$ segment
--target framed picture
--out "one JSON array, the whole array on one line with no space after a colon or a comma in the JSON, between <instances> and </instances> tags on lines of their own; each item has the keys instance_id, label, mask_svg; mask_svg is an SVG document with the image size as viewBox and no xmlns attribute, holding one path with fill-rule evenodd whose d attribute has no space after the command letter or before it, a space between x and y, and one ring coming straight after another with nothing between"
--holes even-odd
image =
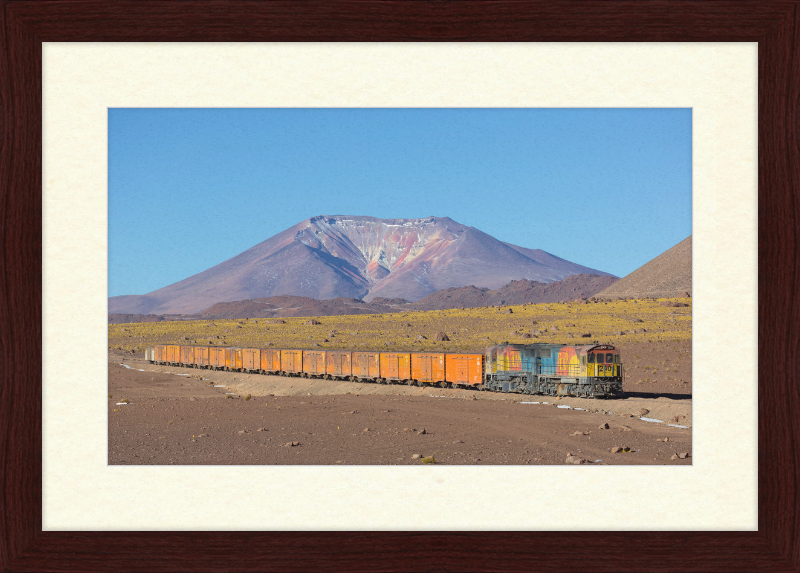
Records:
<instances>
[{"instance_id":1,"label":"framed picture","mask_svg":"<svg viewBox=\"0 0 800 573\"><path fill-rule=\"evenodd\" d=\"M111 568L138 570L212 570L224 559L226 570L338 568L425 569L518 569L643 570L657 562L659 570L796 570L797 531L786 525L795 509L784 501L796 497L792 468L796 430L792 425L793 379L787 372L789 360L759 355L758 531L645 531L600 532L604 527L565 527L557 531L513 531L494 525L494 532L415 528L359 527L359 534L323 524L318 528L284 522L282 531L258 531L232 511L215 531L154 531L181 528L148 509L141 510L134 532L111 527L102 532L49 528L43 522L43 507L81 492L65 487L41 491L52 443L44 447L42 427L70 420L49 414L42 406L42 378L54 372L38 359L49 350L42 347L43 289L47 290L48 266L42 267L42 234L60 232L42 225L42 186L48 184L48 160L41 155L43 122L41 101L30 96L42 92L42 42L194 42L414 42L437 41L493 42L608 42L625 41L698 42L758 42L759 226L759 349L784 346L793 333L787 310L793 289L782 257L796 247L793 213L797 184L796 111L797 4L767 3L720 6L713 4L627 4L612 2L577 8L572 4L504 3L461 3L438 5L402 3L308 3L299 11L294 3L221 3L224 19L206 3L150 5L89 3L78 4L4 3L4 31L8 40L1 69L4 113L15 120L5 124L2 157L5 203L3 257L10 272L4 286L7 294L2 325L10 365L3 379L1 438L4 445L3 502L6 524L1 570L90 570ZM126 511L122 506L143 504L135 490L119 490L106 512ZM418 504L420 491L405 489L409 504ZM100 58L91 60L99 69L114 62ZM96 224L96 216L86 209L86 224ZM220 46L177 46L202 51ZM185 105L214 106L220 103L196 101ZM76 301L70 317L83 312ZM97 142L74 141L91 149ZM99 160L88 150L87 163ZM347 505L340 504L340 515L347 515ZM140 89L160 89L155 82ZM189 502L183 508L187 514L194 510ZM76 404L76 395L62 398Z\"/></svg>"}]
</instances>

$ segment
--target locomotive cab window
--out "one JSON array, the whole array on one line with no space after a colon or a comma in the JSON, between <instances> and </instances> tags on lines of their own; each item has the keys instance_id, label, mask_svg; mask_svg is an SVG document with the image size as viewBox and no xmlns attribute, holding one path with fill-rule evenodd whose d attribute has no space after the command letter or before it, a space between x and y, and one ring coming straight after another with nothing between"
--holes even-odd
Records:
<instances>
[{"instance_id":1,"label":"locomotive cab window","mask_svg":"<svg viewBox=\"0 0 800 573\"><path fill-rule=\"evenodd\" d=\"M597 363L600 364L604 363L604 356L602 353L598 353L600 354L597 354Z\"/></svg>"},{"instance_id":2,"label":"locomotive cab window","mask_svg":"<svg viewBox=\"0 0 800 573\"><path fill-rule=\"evenodd\" d=\"M619 354L615 354L614 357L614 362L615 364L619 364L620 362L620 358Z\"/></svg>"},{"instance_id":3,"label":"locomotive cab window","mask_svg":"<svg viewBox=\"0 0 800 573\"><path fill-rule=\"evenodd\" d=\"M595 362L595 355L593 354L589 354L588 357L588 363L590 364L594 364Z\"/></svg>"},{"instance_id":4,"label":"locomotive cab window","mask_svg":"<svg viewBox=\"0 0 800 573\"><path fill-rule=\"evenodd\" d=\"M609 353L607 354L606 355L606 363L608 364L612 364L614 363L613 354Z\"/></svg>"}]
</instances>

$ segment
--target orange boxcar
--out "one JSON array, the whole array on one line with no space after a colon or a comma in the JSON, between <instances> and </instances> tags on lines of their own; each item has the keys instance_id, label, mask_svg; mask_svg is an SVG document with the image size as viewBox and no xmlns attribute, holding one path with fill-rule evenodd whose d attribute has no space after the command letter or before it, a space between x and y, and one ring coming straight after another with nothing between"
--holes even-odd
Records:
<instances>
[{"instance_id":1,"label":"orange boxcar","mask_svg":"<svg viewBox=\"0 0 800 573\"><path fill-rule=\"evenodd\" d=\"M350 377L352 375L351 360L351 352L347 351L327 351L326 358L326 372L329 378L334 378L341 379Z\"/></svg>"},{"instance_id":2,"label":"orange boxcar","mask_svg":"<svg viewBox=\"0 0 800 573\"><path fill-rule=\"evenodd\" d=\"M256 371L260 370L260 349L254 348L243 348L241 352L242 354L242 368L246 371L256 372Z\"/></svg>"},{"instance_id":3,"label":"orange boxcar","mask_svg":"<svg viewBox=\"0 0 800 573\"><path fill-rule=\"evenodd\" d=\"M375 352L352 352L351 359L351 364L352 376L357 380L374 380L380 377L380 360L379 353Z\"/></svg>"},{"instance_id":4,"label":"orange boxcar","mask_svg":"<svg viewBox=\"0 0 800 573\"><path fill-rule=\"evenodd\" d=\"M205 346L198 346L194 348L194 362L197 368L205 368L209 366L209 347Z\"/></svg>"},{"instance_id":5,"label":"orange boxcar","mask_svg":"<svg viewBox=\"0 0 800 573\"><path fill-rule=\"evenodd\" d=\"M380 371L382 379L387 380L394 380L405 381L411 379L411 353L380 353Z\"/></svg>"},{"instance_id":6,"label":"orange boxcar","mask_svg":"<svg viewBox=\"0 0 800 573\"><path fill-rule=\"evenodd\" d=\"M213 347L209 347L209 364L212 369L224 369L226 365L225 356L226 355L225 348Z\"/></svg>"},{"instance_id":7,"label":"orange boxcar","mask_svg":"<svg viewBox=\"0 0 800 573\"><path fill-rule=\"evenodd\" d=\"M418 383L423 383L438 384L445 381L445 353L412 353L411 357L412 371L412 378Z\"/></svg>"},{"instance_id":8,"label":"orange boxcar","mask_svg":"<svg viewBox=\"0 0 800 573\"><path fill-rule=\"evenodd\" d=\"M261 369L264 372L277 372L281 370L280 351L271 349L260 349Z\"/></svg>"},{"instance_id":9,"label":"orange boxcar","mask_svg":"<svg viewBox=\"0 0 800 573\"><path fill-rule=\"evenodd\" d=\"M180 345L166 345L166 362L176 364L180 362Z\"/></svg>"},{"instance_id":10,"label":"orange boxcar","mask_svg":"<svg viewBox=\"0 0 800 573\"><path fill-rule=\"evenodd\" d=\"M288 374L302 374L302 350L281 350L281 371Z\"/></svg>"},{"instance_id":11,"label":"orange boxcar","mask_svg":"<svg viewBox=\"0 0 800 573\"><path fill-rule=\"evenodd\" d=\"M446 354L446 380L453 387L460 385L479 385L483 383L484 371L484 354Z\"/></svg>"},{"instance_id":12,"label":"orange boxcar","mask_svg":"<svg viewBox=\"0 0 800 573\"><path fill-rule=\"evenodd\" d=\"M304 350L303 353L303 370L304 376L309 377L324 375L326 372L326 351Z\"/></svg>"},{"instance_id":13,"label":"orange boxcar","mask_svg":"<svg viewBox=\"0 0 800 573\"><path fill-rule=\"evenodd\" d=\"M180 363L186 366L192 366L194 363L194 347L190 346L186 346L182 345L180 348Z\"/></svg>"},{"instance_id":14,"label":"orange boxcar","mask_svg":"<svg viewBox=\"0 0 800 573\"><path fill-rule=\"evenodd\" d=\"M225 348L225 363L226 369L230 371L237 370L241 370L242 366L242 348Z\"/></svg>"},{"instance_id":15,"label":"orange boxcar","mask_svg":"<svg viewBox=\"0 0 800 573\"><path fill-rule=\"evenodd\" d=\"M166 362L166 345L155 345L155 362L160 363Z\"/></svg>"}]
</instances>

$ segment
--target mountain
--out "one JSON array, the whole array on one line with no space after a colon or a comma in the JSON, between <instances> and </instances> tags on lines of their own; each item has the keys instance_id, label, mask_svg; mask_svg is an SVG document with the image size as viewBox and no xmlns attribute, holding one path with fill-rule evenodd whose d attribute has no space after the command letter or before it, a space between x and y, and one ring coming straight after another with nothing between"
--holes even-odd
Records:
<instances>
[{"instance_id":1,"label":"mountain","mask_svg":"<svg viewBox=\"0 0 800 573\"><path fill-rule=\"evenodd\" d=\"M689 237L595 295L598 298L605 298L682 297L692 293L692 236Z\"/></svg>"},{"instance_id":2,"label":"mountain","mask_svg":"<svg viewBox=\"0 0 800 573\"><path fill-rule=\"evenodd\" d=\"M138 314L197 313L216 303L284 295L300 296L315 299L352 298L370 301L376 297L399 298L416 301L437 290L468 285L497 289L512 280L524 279L547 283L577 274L609 274L564 260L540 250L528 249L502 242L475 228L462 225L449 218L428 217L421 219L383 219L353 216L317 216L301 222L232 258L203 272L148 294L113 297L109 298L109 313Z\"/></svg>"}]
</instances>

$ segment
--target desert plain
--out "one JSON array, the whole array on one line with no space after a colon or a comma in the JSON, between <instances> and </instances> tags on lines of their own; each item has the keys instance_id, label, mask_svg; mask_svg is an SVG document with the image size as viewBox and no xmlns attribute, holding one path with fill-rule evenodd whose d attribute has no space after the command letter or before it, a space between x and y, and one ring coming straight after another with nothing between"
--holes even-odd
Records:
<instances>
[{"instance_id":1,"label":"desert plain","mask_svg":"<svg viewBox=\"0 0 800 573\"><path fill-rule=\"evenodd\" d=\"M692 463L692 344L691 297L682 298L568 302L364 315L152 322L109 325L108 384L108 464L149 464L492 465L619 465L679 465ZM466 352L482 352L487 346L508 341L514 343L613 344L621 349L624 397L605 400L483 392L475 390L347 382L158 366L144 361L143 348L161 343L280 348Z\"/></svg>"}]
</instances>

